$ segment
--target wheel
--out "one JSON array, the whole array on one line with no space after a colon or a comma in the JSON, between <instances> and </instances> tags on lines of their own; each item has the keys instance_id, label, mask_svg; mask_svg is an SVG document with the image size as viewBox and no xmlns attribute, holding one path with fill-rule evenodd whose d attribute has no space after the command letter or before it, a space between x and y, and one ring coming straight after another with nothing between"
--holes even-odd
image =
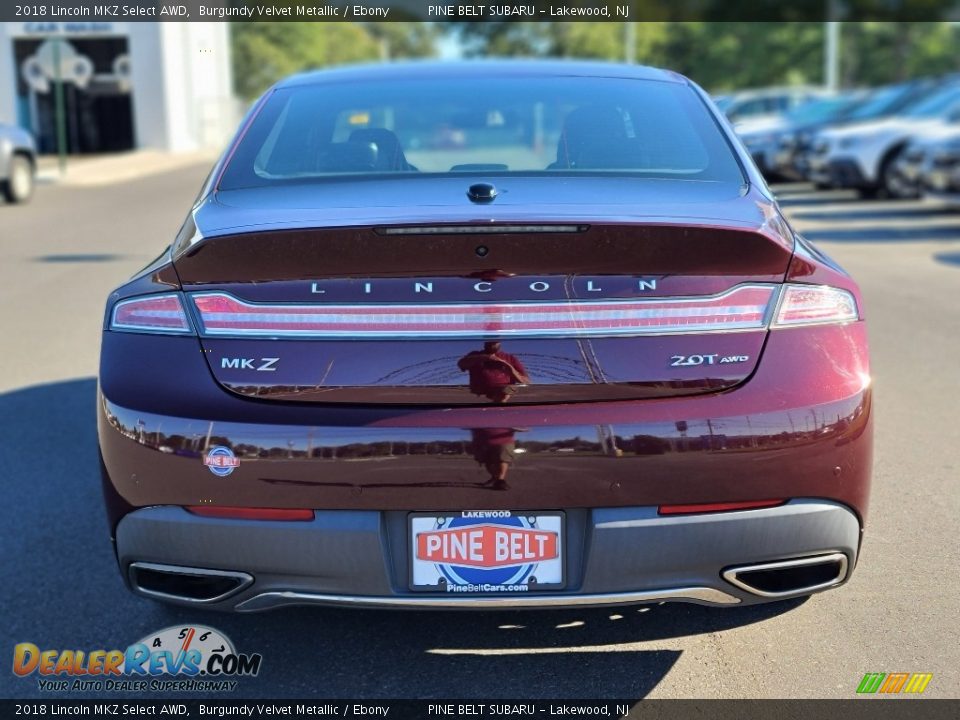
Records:
<instances>
[{"instance_id":1,"label":"wheel","mask_svg":"<svg viewBox=\"0 0 960 720\"><path fill-rule=\"evenodd\" d=\"M886 159L881 170L881 180L882 186L887 196L894 199L915 199L919 197L919 189L912 183L907 180L899 171L897 167L897 160L900 154L898 151Z\"/></svg>"},{"instance_id":2,"label":"wheel","mask_svg":"<svg viewBox=\"0 0 960 720\"><path fill-rule=\"evenodd\" d=\"M34 187L34 177L33 166L30 160L22 155L15 155L11 160L8 179L2 183L2 191L6 200L11 203L23 203L28 201L32 195Z\"/></svg>"}]
</instances>

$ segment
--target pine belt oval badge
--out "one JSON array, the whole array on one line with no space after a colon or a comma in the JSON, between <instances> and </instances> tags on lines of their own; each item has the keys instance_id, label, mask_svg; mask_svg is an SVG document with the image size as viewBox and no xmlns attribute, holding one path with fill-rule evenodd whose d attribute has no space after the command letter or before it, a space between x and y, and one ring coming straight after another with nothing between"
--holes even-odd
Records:
<instances>
[{"instance_id":1,"label":"pine belt oval badge","mask_svg":"<svg viewBox=\"0 0 960 720\"><path fill-rule=\"evenodd\" d=\"M227 476L232 473L235 468L238 467L240 462L231 449L224 446L214 446L208 450L203 459L204 465L209 468L212 473L221 477Z\"/></svg>"},{"instance_id":2,"label":"pine belt oval badge","mask_svg":"<svg viewBox=\"0 0 960 720\"><path fill-rule=\"evenodd\" d=\"M492 511L466 511L456 514L419 514L410 516L411 550L411 588L415 590L480 593L526 592L532 590L562 588L565 582L563 556L563 515L559 513Z\"/></svg>"}]
</instances>

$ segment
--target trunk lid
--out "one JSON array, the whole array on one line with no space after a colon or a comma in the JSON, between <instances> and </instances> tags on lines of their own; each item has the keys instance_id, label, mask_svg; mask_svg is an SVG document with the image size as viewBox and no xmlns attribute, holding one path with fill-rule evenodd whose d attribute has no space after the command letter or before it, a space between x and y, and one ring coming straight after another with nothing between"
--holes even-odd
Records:
<instances>
[{"instance_id":1,"label":"trunk lid","mask_svg":"<svg viewBox=\"0 0 960 720\"><path fill-rule=\"evenodd\" d=\"M574 212L562 201L533 214L506 203L493 209L466 204L456 212L426 212L419 218L409 208L403 222L337 226L350 218L318 203L283 213L259 211L264 222L252 222L251 198L246 198L242 234L231 231L237 214L224 212L223 203L236 202L236 196L221 199L206 215L205 237L179 249L175 266L201 332L204 352L216 381L233 393L269 401L422 405L520 404L654 398L727 390L747 380L758 363L766 335L766 324L791 257L792 245L765 227L763 207L750 202L744 218L719 223L707 218L660 219L657 203L622 205L623 220L598 222L596 213ZM384 207L365 210L380 221L400 210L392 200ZM310 205L295 193L289 205Z\"/></svg>"}]
</instances>

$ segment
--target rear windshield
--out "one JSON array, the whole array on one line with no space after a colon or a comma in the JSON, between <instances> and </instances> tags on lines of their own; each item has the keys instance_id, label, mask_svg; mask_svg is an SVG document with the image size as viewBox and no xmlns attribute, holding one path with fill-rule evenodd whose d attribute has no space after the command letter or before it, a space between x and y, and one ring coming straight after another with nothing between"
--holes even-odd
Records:
<instances>
[{"instance_id":1,"label":"rear windshield","mask_svg":"<svg viewBox=\"0 0 960 720\"><path fill-rule=\"evenodd\" d=\"M270 186L290 182L321 181L344 175L403 175L463 173L485 174L623 173L635 176L744 183L742 172L725 138L698 95L687 85L660 81L587 77L513 77L476 79L400 79L319 84L281 88L271 95L240 143L220 182L220 189Z\"/></svg>"}]
</instances>

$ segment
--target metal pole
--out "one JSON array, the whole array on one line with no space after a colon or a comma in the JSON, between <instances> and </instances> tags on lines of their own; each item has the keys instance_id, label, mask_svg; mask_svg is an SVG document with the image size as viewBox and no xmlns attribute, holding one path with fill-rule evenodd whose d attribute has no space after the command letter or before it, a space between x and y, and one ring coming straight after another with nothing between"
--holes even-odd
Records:
<instances>
[{"instance_id":1,"label":"metal pole","mask_svg":"<svg viewBox=\"0 0 960 720\"><path fill-rule=\"evenodd\" d=\"M825 35L824 78L826 87L831 91L837 91L839 84L839 69L840 23L835 21L826 22ZM830 14L833 15L834 9L834 3L830 2Z\"/></svg>"},{"instance_id":2,"label":"metal pole","mask_svg":"<svg viewBox=\"0 0 960 720\"><path fill-rule=\"evenodd\" d=\"M635 23L628 20L625 24L625 62L629 64L634 64L635 62L636 30Z\"/></svg>"},{"instance_id":3,"label":"metal pole","mask_svg":"<svg viewBox=\"0 0 960 720\"><path fill-rule=\"evenodd\" d=\"M61 38L55 37L51 39L54 68L55 118L59 164L59 169L61 176L65 174L66 170L66 126L64 92L61 69Z\"/></svg>"}]
</instances>

